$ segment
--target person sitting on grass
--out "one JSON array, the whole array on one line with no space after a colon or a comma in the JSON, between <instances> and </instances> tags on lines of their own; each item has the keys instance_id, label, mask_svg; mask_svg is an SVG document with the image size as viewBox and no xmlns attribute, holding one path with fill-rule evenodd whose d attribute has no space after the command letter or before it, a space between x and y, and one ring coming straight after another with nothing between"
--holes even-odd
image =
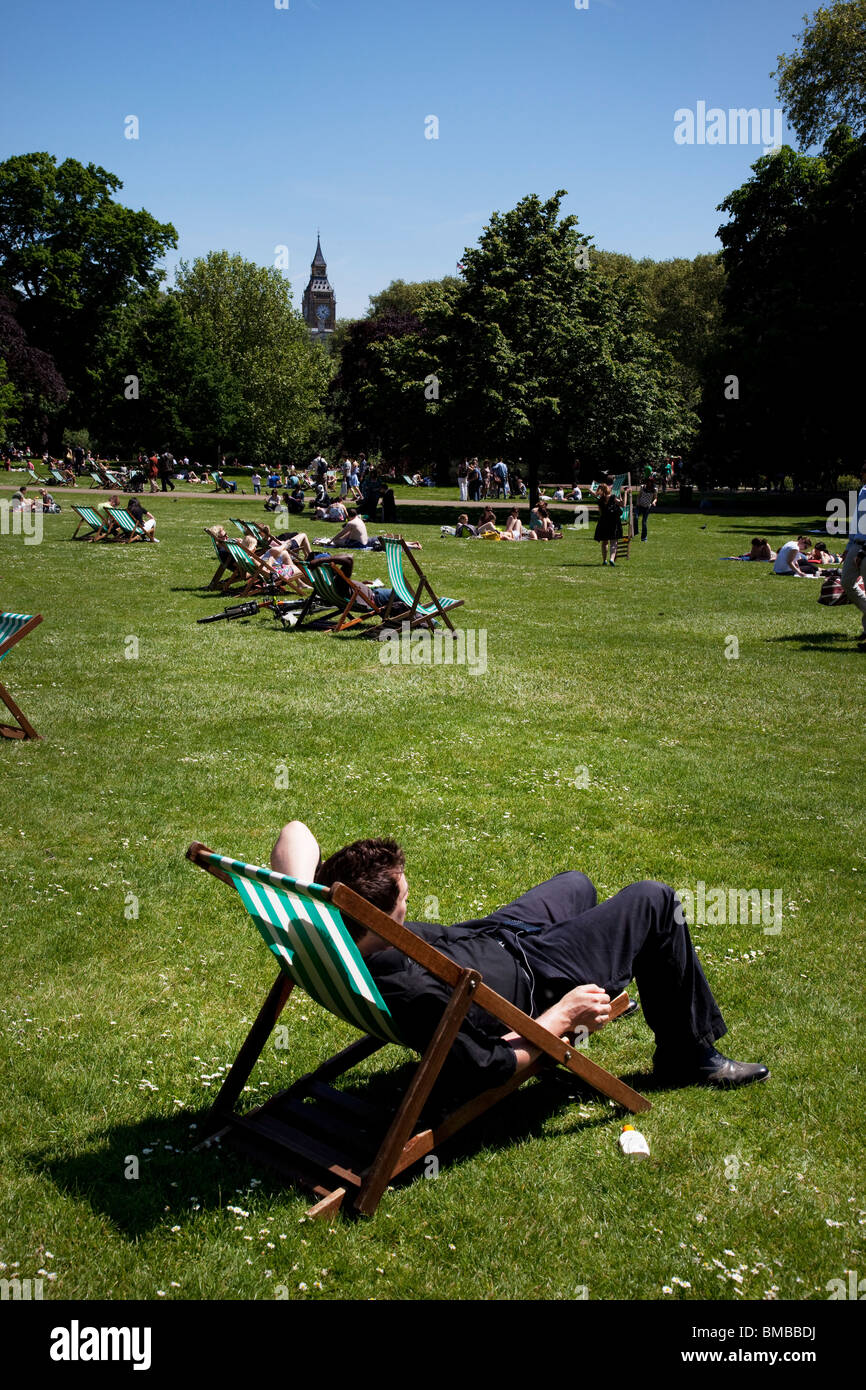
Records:
<instances>
[{"instance_id":1,"label":"person sitting on grass","mask_svg":"<svg viewBox=\"0 0 866 1390\"><path fill-rule=\"evenodd\" d=\"M518 541L525 539L536 540L537 536L535 532L529 528L524 526L520 519L518 507L513 507L509 513L503 538Z\"/></svg>"},{"instance_id":2,"label":"person sitting on grass","mask_svg":"<svg viewBox=\"0 0 866 1390\"><path fill-rule=\"evenodd\" d=\"M351 548L366 548L369 539L366 524L355 508L348 509L346 522L331 540L329 544L347 546Z\"/></svg>"},{"instance_id":3,"label":"person sitting on grass","mask_svg":"<svg viewBox=\"0 0 866 1390\"><path fill-rule=\"evenodd\" d=\"M562 532L555 527L552 521L545 500L540 500L530 514L530 526L538 540L549 540L562 538Z\"/></svg>"},{"instance_id":4,"label":"person sitting on grass","mask_svg":"<svg viewBox=\"0 0 866 1390\"><path fill-rule=\"evenodd\" d=\"M349 517L349 513L344 503L338 500L331 503L325 508L316 508L313 519L334 522L346 523Z\"/></svg>"},{"instance_id":5,"label":"person sitting on grass","mask_svg":"<svg viewBox=\"0 0 866 1390\"><path fill-rule=\"evenodd\" d=\"M457 521L457 525L455 531L456 537L468 537L475 538L478 534L477 528L469 523L469 519L467 514L459 514Z\"/></svg>"},{"instance_id":6,"label":"person sitting on grass","mask_svg":"<svg viewBox=\"0 0 866 1390\"><path fill-rule=\"evenodd\" d=\"M406 921L409 893L403 849L391 838L357 840L324 860L311 830L298 820L282 828L271 854L271 868L301 881L345 885L459 965L479 970L486 984L559 1037L572 1037L578 1030L597 1031L609 1021L611 1000L636 978L645 1020L655 1035L654 1078L663 1086L702 1085L728 1089L767 1079L769 1072L764 1064L738 1062L721 1055L713 1044L728 1031L693 947L680 898L667 884L651 881L634 883L599 905L595 887L585 873L562 872L485 917L451 925ZM451 990L378 935L344 914L345 923L390 1013L397 1034L406 1045L423 1052L440 1023ZM538 1049L478 1007L471 1007L451 1047L442 1077L443 1088L461 1097L503 1084L539 1057Z\"/></svg>"},{"instance_id":7,"label":"person sitting on grass","mask_svg":"<svg viewBox=\"0 0 866 1390\"><path fill-rule=\"evenodd\" d=\"M476 534L481 537L489 534L498 536L499 533L495 523L496 514L493 508L488 506L483 509L477 529Z\"/></svg>"},{"instance_id":8,"label":"person sitting on grass","mask_svg":"<svg viewBox=\"0 0 866 1390\"><path fill-rule=\"evenodd\" d=\"M781 547L777 555L774 566L774 573L778 575L794 575L798 577L818 577L818 567L806 561L806 554L810 548L809 538L801 534L796 541L789 541Z\"/></svg>"}]
</instances>

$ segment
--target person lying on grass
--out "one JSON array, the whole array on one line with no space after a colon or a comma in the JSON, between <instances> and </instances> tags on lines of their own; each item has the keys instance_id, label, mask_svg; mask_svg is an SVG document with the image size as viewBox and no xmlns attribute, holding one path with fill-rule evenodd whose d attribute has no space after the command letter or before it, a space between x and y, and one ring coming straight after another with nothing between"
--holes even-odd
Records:
<instances>
[{"instance_id":1,"label":"person lying on grass","mask_svg":"<svg viewBox=\"0 0 866 1390\"><path fill-rule=\"evenodd\" d=\"M776 560L776 552L772 550L767 538L754 537L751 542L750 553L725 558L738 561L751 561L764 562Z\"/></svg>"},{"instance_id":2,"label":"person lying on grass","mask_svg":"<svg viewBox=\"0 0 866 1390\"><path fill-rule=\"evenodd\" d=\"M485 917L451 925L406 921L409 891L403 851L393 839L359 839L322 861L319 845L307 825L294 820L282 828L271 854L271 868L304 882L343 883L458 964L479 970L486 984L560 1037L570 1037L580 1028L594 1033L609 1021L611 1000L636 978L644 1015L655 1036L654 1074L660 1084L735 1087L768 1078L766 1065L728 1060L713 1045L728 1031L694 950L680 899L671 887L653 880L632 884L600 905L591 879L576 870L561 873ZM372 931L346 917L346 924L393 1018L397 1033L408 1046L423 1052L432 1037L450 995L447 987ZM465 1094L508 1082L515 1069L532 1063L539 1051L479 1008L471 1008L446 1063L453 1088Z\"/></svg>"}]
</instances>

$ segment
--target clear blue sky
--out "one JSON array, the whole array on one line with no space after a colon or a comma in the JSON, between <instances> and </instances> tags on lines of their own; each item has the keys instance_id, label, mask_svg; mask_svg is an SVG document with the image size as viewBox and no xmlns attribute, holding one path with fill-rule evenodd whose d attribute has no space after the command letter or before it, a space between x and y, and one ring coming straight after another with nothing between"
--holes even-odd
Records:
<instances>
[{"instance_id":1,"label":"clear blue sky","mask_svg":"<svg viewBox=\"0 0 866 1390\"><path fill-rule=\"evenodd\" d=\"M175 224L180 246L166 266L222 247L263 264L274 263L275 246L286 244L296 305L309 275L318 226L341 317L361 315L369 297L395 278L428 279L454 272L464 246L474 244L491 211L511 208L526 193L568 189L564 207L603 248L662 259L717 249L718 202L743 182L762 148L748 145L676 145L673 114L681 107L777 107L772 71L779 53L791 51L805 11L818 7L798 0L590 0L586 11L565 0L292 0L285 11L260 0L4 0L0 156L39 150L102 165L123 179L122 201ZM126 116L139 117L140 139L124 138ZM438 117L439 139L425 139L425 117Z\"/></svg>"}]
</instances>

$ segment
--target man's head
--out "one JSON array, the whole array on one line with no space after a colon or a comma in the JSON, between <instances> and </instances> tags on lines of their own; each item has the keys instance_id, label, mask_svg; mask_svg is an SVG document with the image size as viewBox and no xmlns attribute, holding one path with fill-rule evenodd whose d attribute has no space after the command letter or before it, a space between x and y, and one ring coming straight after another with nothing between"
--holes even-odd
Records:
<instances>
[{"instance_id":1,"label":"man's head","mask_svg":"<svg viewBox=\"0 0 866 1390\"><path fill-rule=\"evenodd\" d=\"M802 550L808 550L810 547L810 539L806 536L802 535L797 538L797 542L801 549Z\"/></svg>"},{"instance_id":2,"label":"man's head","mask_svg":"<svg viewBox=\"0 0 866 1390\"><path fill-rule=\"evenodd\" d=\"M324 863L316 874L316 881L327 886L339 881L366 899L401 925L405 920L408 889L404 871L405 861L403 850L394 840L378 838L356 841L333 854ZM357 940L368 930L348 916L346 922L353 939Z\"/></svg>"},{"instance_id":3,"label":"man's head","mask_svg":"<svg viewBox=\"0 0 866 1390\"><path fill-rule=\"evenodd\" d=\"M355 519L358 515L357 509L353 508L349 508L347 512L347 516L349 520Z\"/></svg>"}]
</instances>

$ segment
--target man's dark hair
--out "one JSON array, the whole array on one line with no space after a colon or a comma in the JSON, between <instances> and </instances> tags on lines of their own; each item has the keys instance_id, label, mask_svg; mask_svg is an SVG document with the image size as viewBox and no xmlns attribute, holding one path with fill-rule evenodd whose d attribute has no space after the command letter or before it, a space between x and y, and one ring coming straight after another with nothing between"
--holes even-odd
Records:
<instances>
[{"instance_id":1,"label":"man's dark hair","mask_svg":"<svg viewBox=\"0 0 866 1390\"><path fill-rule=\"evenodd\" d=\"M399 895L399 880L404 869L405 861L403 849L392 839L374 838L355 842L339 850L328 858L317 872L316 881L325 885L341 882L387 914L393 910ZM344 913L345 920L353 939L357 940L366 929Z\"/></svg>"}]
</instances>

